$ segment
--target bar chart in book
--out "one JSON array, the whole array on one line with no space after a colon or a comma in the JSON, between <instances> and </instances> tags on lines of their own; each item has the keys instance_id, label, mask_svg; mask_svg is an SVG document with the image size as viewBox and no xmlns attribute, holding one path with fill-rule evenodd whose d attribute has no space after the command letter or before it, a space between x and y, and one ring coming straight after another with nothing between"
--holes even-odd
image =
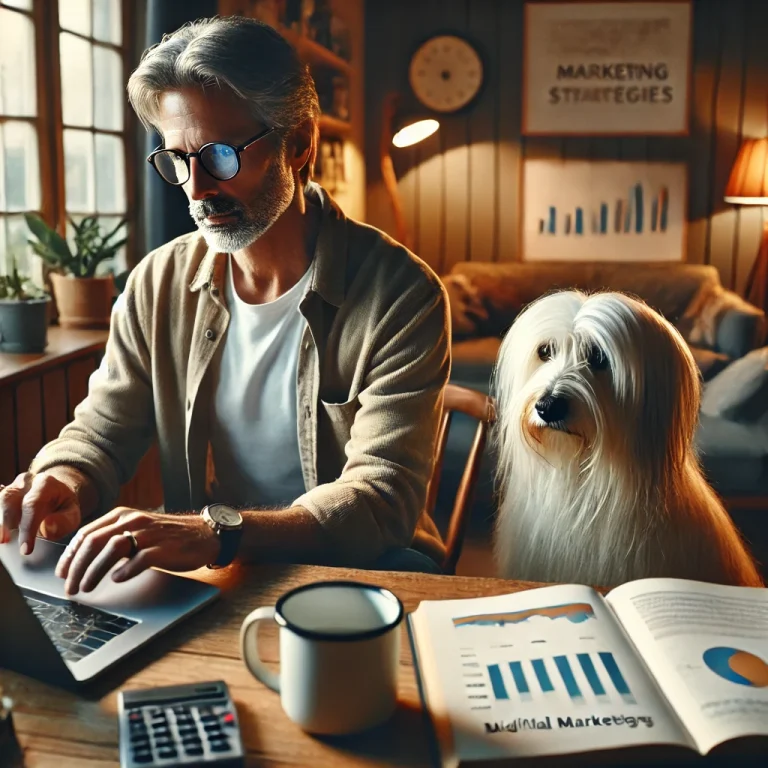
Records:
<instances>
[{"instance_id":1,"label":"bar chart in book","mask_svg":"<svg viewBox=\"0 0 768 768\"><path fill-rule=\"evenodd\" d=\"M567 695L575 704L590 703L614 703L618 700L628 704L636 704L635 699L612 652L590 652L495 663L486 666L490 688L487 698L497 701L511 701L526 702Z\"/></svg>"},{"instance_id":2,"label":"bar chart in book","mask_svg":"<svg viewBox=\"0 0 768 768\"><path fill-rule=\"evenodd\" d=\"M527 260L635 260L640 261L683 259L687 189L686 167L679 163L643 163L600 161L564 161L531 159L525 161L524 174L523 256Z\"/></svg>"}]
</instances>

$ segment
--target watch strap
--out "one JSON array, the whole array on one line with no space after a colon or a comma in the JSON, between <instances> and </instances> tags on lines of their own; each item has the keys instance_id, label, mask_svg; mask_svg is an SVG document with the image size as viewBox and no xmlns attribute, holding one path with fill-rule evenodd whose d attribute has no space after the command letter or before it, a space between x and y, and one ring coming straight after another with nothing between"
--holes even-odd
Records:
<instances>
[{"instance_id":1,"label":"watch strap","mask_svg":"<svg viewBox=\"0 0 768 768\"><path fill-rule=\"evenodd\" d=\"M220 549L217 557L210 567L221 568L229 566L234 560L237 554L242 534L242 528L233 529L217 527L216 531L220 541Z\"/></svg>"}]
</instances>

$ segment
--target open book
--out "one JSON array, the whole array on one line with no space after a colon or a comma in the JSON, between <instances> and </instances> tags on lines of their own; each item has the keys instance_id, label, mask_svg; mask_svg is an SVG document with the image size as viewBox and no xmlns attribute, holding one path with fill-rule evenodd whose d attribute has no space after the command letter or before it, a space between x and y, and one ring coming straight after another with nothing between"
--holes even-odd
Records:
<instances>
[{"instance_id":1,"label":"open book","mask_svg":"<svg viewBox=\"0 0 768 768\"><path fill-rule=\"evenodd\" d=\"M590 587L574 585L544 587L502 596L423 602L408 618L423 697L434 723L443 765L450 766L604 750L648 748L648 754L666 755L676 748L707 754L714 749L768 755L768 589L730 587L676 579L646 579L623 584L604 597Z\"/></svg>"}]
</instances>

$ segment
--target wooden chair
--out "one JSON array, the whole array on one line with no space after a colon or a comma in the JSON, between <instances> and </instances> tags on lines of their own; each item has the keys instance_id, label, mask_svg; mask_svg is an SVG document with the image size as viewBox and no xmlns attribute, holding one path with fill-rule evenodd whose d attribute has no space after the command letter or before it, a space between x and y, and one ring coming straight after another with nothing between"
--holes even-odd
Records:
<instances>
[{"instance_id":1,"label":"wooden chair","mask_svg":"<svg viewBox=\"0 0 768 768\"><path fill-rule=\"evenodd\" d=\"M444 543L445 553L440 565L444 573L454 575L457 563L461 553L465 533L489 428L494 422L496 417L494 399L484 393L457 385L449 384L445 388L443 410L436 448L436 459L427 494L426 511L433 519L450 424L454 412L458 411L478 420L478 425L453 506Z\"/></svg>"}]
</instances>

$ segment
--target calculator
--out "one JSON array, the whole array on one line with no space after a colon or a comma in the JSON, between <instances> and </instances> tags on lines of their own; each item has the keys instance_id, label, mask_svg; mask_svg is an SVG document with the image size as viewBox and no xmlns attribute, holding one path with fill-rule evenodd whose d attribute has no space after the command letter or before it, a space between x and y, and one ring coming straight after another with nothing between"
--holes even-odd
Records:
<instances>
[{"instance_id":1,"label":"calculator","mask_svg":"<svg viewBox=\"0 0 768 768\"><path fill-rule=\"evenodd\" d=\"M244 765L244 754L236 710L225 681L215 681L144 689L121 691L118 700L120 763L122 768L190 766L240 767Z\"/></svg>"}]
</instances>

